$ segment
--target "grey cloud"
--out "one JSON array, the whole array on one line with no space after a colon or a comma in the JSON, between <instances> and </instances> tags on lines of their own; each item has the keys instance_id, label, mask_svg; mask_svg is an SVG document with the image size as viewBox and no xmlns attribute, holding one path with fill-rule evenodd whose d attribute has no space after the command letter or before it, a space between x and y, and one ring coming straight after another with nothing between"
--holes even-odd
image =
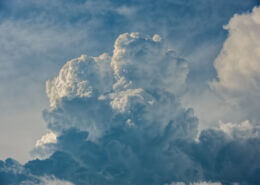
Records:
<instances>
[{"instance_id":1,"label":"grey cloud","mask_svg":"<svg viewBox=\"0 0 260 185\"><path fill-rule=\"evenodd\" d=\"M0 161L0 183L3 184L8 184L12 185L21 184L27 182L33 184L35 184L39 182L39 180L32 175L20 164L16 161L12 159L9 158L4 161Z\"/></svg>"}]
</instances>

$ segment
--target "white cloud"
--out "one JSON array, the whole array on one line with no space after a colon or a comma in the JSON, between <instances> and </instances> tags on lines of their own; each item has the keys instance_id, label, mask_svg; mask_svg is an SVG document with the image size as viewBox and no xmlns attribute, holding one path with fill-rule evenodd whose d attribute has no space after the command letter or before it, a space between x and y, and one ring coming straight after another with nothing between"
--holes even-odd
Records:
<instances>
[{"instance_id":1,"label":"white cloud","mask_svg":"<svg viewBox=\"0 0 260 185\"><path fill-rule=\"evenodd\" d=\"M51 0L10 0L1 2L0 46L1 44L0 79L1 83L0 108L5 113L1 112L1 130L5 130L10 127L10 121L4 124L6 116L13 112L14 108L19 109L23 116L18 116L15 112L12 116L14 126L23 125L19 130L20 134L15 134L14 141L19 140L19 144L15 143L13 148L8 142L8 148L6 148L5 138L1 137L0 145L5 148L1 156L6 157L16 155L25 162L29 157L19 157L24 153L28 153L30 146L33 146L35 136L30 133L37 135L41 134L44 126L40 115L34 114L37 120L29 118L24 120L24 116L31 115L23 112L26 105L32 112L40 112L47 102L43 90L42 92L43 84L46 79L54 76L62 64L71 57L78 56L87 51L89 54L97 56L100 52L111 51L115 37L120 33L128 31L139 31L150 34L157 33L164 35L165 41L180 49L194 59L194 45L203 56L207 55L215 55L215 51L206 51L201 49L201 43L208 43L203 45L213 45L217 48L221 42L215 43L212 38L219 41L222 37L222 33L219 27L231 15L236 11L244 11L254 4L256 0L240 0L232 1L220 0L214 3L214 8L208 11L212 5L212 1L199 0L199 3L190 0L186 1L175 0L162 3L158 1L144 1L136 3L131 1L78 0L74 1L70 0L63 1ZM196 67L201 65L202 61L210 61L208 56L204 60L198 59L193 62ZM207 80L207 67L198 67L204 76ZM24 146L28 145L27 149L19 149L19 153L14 151L18 147ZM27 134L28 128L34 131ZM183 6L188 11L181 11ZM43 99L43 103L39 103L39 99ZM22 105L17 106L17 102L21 102ZM28 137L25 142L24 135ZM40 123L43 128L38 128ZM200 78L203 75L195 75Z\"/></svg>"},{"instance_id":2,"label":"white cloud","mask_svg":"<svg viewBox=\"0 0 260 185\"><path fill-rule=\"evenodd\" d=\"M121 34L116 42L113 56L103 55L96 57L89 57L85 55L67 62L56 77L48 83L47 90L50 100L51 107L43 113L49 129L59 137L52 134L43 137L39 142L40 147L36 147L41 154L49 153L51 155L44 159L35 159L20 167L25 170L20 175L28 172L29 181L35 180L30 176L38 176L53 175L58 178L70 181L76 184L122 184L126 183L138 185L155 184L161 184L177 182L204 184L211 180L230 183L241 181L255 184L258 180L259 158L255 157L259 154L259 135L254 136L255 132L249 121L236 126L231 123L221 124L219 129L210 129L202 131L197 141L195 141L198 131L198 119L194 116L193 109L184 109L179 102L179 98L174 96L177 89L166 88L169 76L179 78L179 73L168 74L167 68L173 69L186 76L187 71L177 64L180 58L173 55L167 56L168 50L164 48L162 41L154 41L151 37L134 34ZM16 165L0 161L0 170L4 175L0 177L4 180L10 180L6 177L17 177L15 170L5 171L9 168ZM165 62L164 68L157 67L161 62ZM20 182L20 179L11 179L11 182ZM82 82L86 86L81 86ZM60 183L60 181L50 181Z\"/></svg>"},{"instance_id":3,"label":"white cloud","mask_svg":"<svg viewBox=\"0 0 260 185\"><path fill-rule=\"evenodd\" d=\"M125 91L121 91L116 93L112 93L109 95L111 99L111 101L110 103L112 108L119 111L120 112L126 112L130 110L131 104L138 103L144 103L145 101L145 97L144 99L145 94L144 90L139 88L140 89L128 89Z\"/></svg>"},{"instance_id":4,"label":"white cloud","mask_svg":"<svg viewBox=\"0 0 260 185\"><path fill-rule=\"evenodd\" d=\"M254 126L260 123L260 117L259 113L260 105L259 101L260 97L260 15L260 7L255 7L250 13L238 14L235 15L224 28L229 32L229 34L220 52L214 62L214 64L218 77L209 83L209 88L197 88L195 83L195 88L189 89L182 101L185 106L194 108L195 115L197 115L200 121L200 126L202 129L216 126L221 119L224 123L232 122L232 124L241 123L247 120L253 124Z\"/></svg>"},{"instance_id":5,"label":"white cloud","mask_svg":"<svg viewBox=\"0 0 260 185\"><path fill-rule=\"evenodd\" d=\"M250 119L259 119L259 115L257 110L259 110L260 86L260 13L260 7L255 7L251 13L248 13L234 16L224 28L229 31L229 35L223 46L221 51L214 63L215 67L217 71L218 79L211 84L211 87L228 102L232 105L237 105L251 117Z\"/></svg>"},{"instance_id":6,"label":"white cloud","mask_svg":"<svg viewBox=\"0 0 260 185\"><path fill-rule=\"evenodd\" d=\"M107 54L96 57L83 56L67 63L56 78L48 82L47 91L50 101L51 108L44 113L50 129L62 135L58 138L52 134L45 135L38 141L38 146L43 146L52 143L61 151L55 153L49 159L32 161L25 167L33 173L40 174L51 173L75 181L92 182L110 184L120 184L124 182L136 184L149 184L156 182L170 182L176 180L193 182L213 178L220 180L241 179L245 181L256 182L255 174L259 168L258 157L258 145L253 143L232 145L226 145L226 141L218 131L209 131L202 135L201 143L192 143L197 131L197 120L194 116L192 110L184 110L171 93L179 95L185 87L185 82L188 71L187 62L179 57L175 53L164 48L163 40L157 35L153 37L145 36L134 33L121 35L117 40L112 58L112 70L110 66L110 58ZM85 45L90 45L97 50L93 44L85 41L92 36L101 40L100 45L105 48L104 34L108 38L113 36L115 31L100 24L114 25L118 28L118 20L113 20L114 12L110 12L111 4L100 1L89 1L87 11L81 4L75 7L68 4L61 6L62 3L47 1L36 2L36 4L44 4L45 17L53 9L57 16L50 15L47 19L58 19L59 16L69 18L65 20L65 26L55 25L62 20L49 24L36 23L43 26L43 38L37 36L42 27L27 31L26 24L8 29L21 34L15 40L27 38L29 39L21 42L21 47L11 42L10 48L7 41L4 46L13 54L13 46L26 56L26 61L34 61L30 54L36 51L36 55L42 52L58 61L55 55L59 55L59 59L66 55L64 51L76 50L73 54L80 52L78 47L85 49ZM167 4L155 14L148 13L149 20L143 16L147 6L144 3L144 9L140 9L142 20L139 25L148 31L163 27L173 21L171 29L184 30L197 27L203 25L196 31L200 34L206 24L199 24L188 16L188 24L184 24L180 17L178 21L164 19L158 20L157 16L166 11L179 13L177 5L176 11L172 11L172 7ZM251 134L252 128L246 121L237 128L232 122L220 127L225 136L246 131ZM90 12L92 17L100 13L104 15L105 20L99 21L95 18L91 20L91 24L81 24L90 17L85 15L79 24L85 26L66 25L73 19L81 16L72 12ZM138 10L121 7L121 11L115 10L121 15L128 16ZM48 179L45 184L69 184L71 183L55 179ZM71 128L78 128L81 132L64 133L63 132ZM66 47L60 56L55 50ZM147 8L147 12L156 13L154 6L152 6L153 11ZM200 3L189 1L189 5L198 4L201 9ZM97 34L87 32L91 27ZM201 182L196 184L221 184L215 183ZM232 158L238 158L240 163L234 162ZM135 19L130 26L138 25ZM7 176L12 180L18 180L12 176ZM175 4L182 5L181 1L176 1ZM9 34L8 30L5 30L4 36ZM102 56L109 59L104 62ZM13 56L21 57L15 52ZM92 142L94 137L100 139ZM185 36L191 38L192 33ZM65 27L75 27L70 30ZM115 76L111 75L113 68ZM216 20L213 15L212 23ZM108 17L104 12L109 12ZM44 61L45 58L37 57ZM208 110L201 114L207 114ZM179 21L181 26L176 25ZM23 2L19 0L21 6ZM166 16L171 18L176 16ZM100 66L98 61L102 61ZM103 30L104 35L100 34ZM39 6L36 10L40 10ZM108 34L110 30L112 34ZM53 48L54 52L50 52Z\"/></svg>"},{"instance_id":7,"label":"white cloud","mask_svg":"<svg viewBox=\"0 0 260 185\"><path fill-rule=\"evenodd\" d=\"M255 126L251 124L248 120L247 120L240 123L234 123L228 122L230 123L224 123L220 121L219 125L219 129L225 133L230 137L233 139L242 139L255 138L259 138L260 136L260 130L259 126Z\"/></svg>"},{"instance_id":8,"label":"white cloud","mask_svg":"<svg viewBox=\"0 0 260 185\"><path fill-rule=\"evenodd\" d=\"M43 177L45 178L41 178L41 182L42 181L39 185L74 185L74 184L68 181L58 179L54 177Z\"/></svg>"},{"instance_id":9,"label":"white cloud","mask_svg":"<svg viewBox=\"0 0 260 185\"><path fill-rule=\"evenodd\" d=\"M56 141L57 136L52 132L49 132L47 133L40 138L42 139L37 140L35 146L37 147L41 146L45 144L52 143L56 143L57 139Z\"/></svg>"},{"instance_id":10,"label":"white cloud","mask_svg":"<svg viewBox=\"0 0 260 185\"><path fill-rule=\"evenodd\" d=\"M148 36L143 36L138 33L125 34L119 35L115 42L113 54L111 57L107 54L103 54L98 57L92 57L85 55L67 62L60 71L58 76L46 82L46 91L50 101L51 110L45 114L45 118L51 128L58 132L74 126L82 130L88 130L91 136L89 137L94 139L101 136L106 129L110 128L111 112L115 111L124 114L130 114L134 105L142 104L150 110L146 112L152 112L156 111L156 113L146 115L146 119L153 121L163 121L166 125L170 118L177 115L181 109L176 108L175 114L171 113L172 104L167 102L163 105L152 103L158 101L146 91L157 88L168 91L176 95L184 89L188 68L186 61L175 54L174 51L169 51L164 45L160 36L156 34L152 38ZM64 103L63 98L70 100L77 98L86 98L86 101L96 101L97 98L99 103L92 104L93 110L71 110L71 108L65 109L66 105L61 105ZM104 115L97 120L93 113L96 110L103 110ZM111 106L110 110L104 106ZM155 110L159 105L161 109ZM59 111L60 107L63 112ZM73 108L77 109L77 105Z\"/></svg>"},{"instance_id":11,"label":"white cloud","mask_svg":"<svg viewBox=\"0 0 260 185\"><path fill-rule=\"evenodd\" d=\"M35 181L27 180L20 182L20 185L74 185L74 184L68 181L58 179L52 176L48 176L44 177L39 177L38 181L41 181L39 182Z\"/></svg>"},{"instance_id":12,"label":"white cloud","mask_svg":"<svg viewBox=\"0 0 260 185\"><path fill-rule=\"evenodd\" d=\"M110 62L110 58L107 54L103 54L98 57L90 57L83 55L80 57L69 61L64 65L60 71L58 76L52 80L47 81L46 86L46 91L49 98L51 107L56 106L57 101L64 97L70 98L81 97L90 97L95 96L97 92L103 94L101 93L109 92L112 87L113 79L112 75L112 71L109 66Z\"/></svg>"},{"instance_id":13,"label":"white cloud","mask_svg":"<svg viewBox=\"0 0 260 185\"><path fill-rule=\"evenodd\" d=\"M170 50L164 46L164 44L160 36L156 34L152 37L144 36L138 33L132 33L130 34L126 33L120 35L115 42L114 46L114 50L112 58L111 65L114 71L115 77L118 82L114 87L115 88L125 87L130 88L156 88L164 89L177 95L184 89L187 75L188 71L188 66L186 61L182 58L177 56L174 51Z\"/></svg>"}]
</instances>

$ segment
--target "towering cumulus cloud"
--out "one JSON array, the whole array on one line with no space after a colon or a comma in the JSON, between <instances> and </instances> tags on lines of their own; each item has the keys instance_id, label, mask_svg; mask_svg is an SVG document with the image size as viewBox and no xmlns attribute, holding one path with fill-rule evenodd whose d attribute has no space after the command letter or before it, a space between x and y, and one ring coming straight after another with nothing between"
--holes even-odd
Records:
<instances>
[{"instance_id":1,"label":"towering cumulus cloud","mask_svg":"<svg viewBox=\"0 0 260 185\"><path fill-rule=\"evenodd\" d=\"M225 42L221 52L218 56L214 64L218 74L218 80L211 84L213 88L228 101L235 105L239 105L246 116L247 116L259 121L260 119L258 111L260 107L259 101L260 95L260 30L260 7L255 7L251 13L239 15L235 15L228 24L224 28L229 31L229 36Z\"/></svg>"},{"instance_id":2,"label":"towering cumulus cloud","mask_svg":"<svg viewBox=\"0 0 260 185\"><path fill-rule=\"evenodd\" d=\"M222 125L218 128L202 131L199 137L197 132L198 122L191 109L184 109L179 102L179 98L185 87L185 82L188 71L187 62L166 47L159 35L150 36L143 36L137 33L126 33L119 36L115 42L113 55L103 54L97 57L92 57L85 55L67 62L62 68L58 76L47 82L47 92L50 102L50 108L44 111L44 117L50 131L38 141L33 154L42 158L33 160L23 166L11 159L0 163L0 180L5 184L58 184L93 185L145 185L188 184L193 185L206 184L213 185L238 183L243 184L259 184L260 161L259 157L260 147L259 132L248 121L237 126L231 123Z\"/></svg>"}]
</instances>

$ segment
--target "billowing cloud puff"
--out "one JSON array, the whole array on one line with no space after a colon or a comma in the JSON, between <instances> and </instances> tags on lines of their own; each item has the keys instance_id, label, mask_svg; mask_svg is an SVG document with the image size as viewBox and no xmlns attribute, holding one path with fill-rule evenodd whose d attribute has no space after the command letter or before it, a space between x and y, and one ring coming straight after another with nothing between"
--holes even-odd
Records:
<instances>
[{"instance_id":1,"label":"billowing cloud puff","mask_svg":"<svg viewBox=\"0 0 260 185\"><path fill-rule=\"evenodd\" d=\"M256 184L260 182L259 176L260 162L258 156L260 149L260 141L258 131L254 129L250 122L244 122L238 127L230 123L220 124L219 128L203 130L198 139L198 120L194 115L193 110L183 108L179 101L178 94L185 85L185 81L188 70L186 62L164 46L163 41L157 34L153 37L143 36L137 33L121 34L116 41L114 51L111 57L106 54L96 57L81 56L68 62L61 70L59 76L47 82L47 91L50 102L50 108L44 111L44 117L51 132L40 139L34 153L42 156L48 153L44 159L37 159L30 161L24 165L15 165L23 170L21 174L26 174L25 179L36 184L42 183L44 177L53 177L52 182L69 181L76 185L162 185L177 182L184 184L230 184L238 182L242 184ZM16 172L12 170L8 175L15 177ZM21 182L17 179L6 184ZM6 173L0 179L4 183ZM2 165L0 170L5 171L6 167Z\"/></svg>"},{"instance_id":2,"label":"billowing cloud puff","mask_svg":"<svg viewBox=\"0 0 260 185\"><path fill-rule=\"evenodd\" d=\"M52 106L56 105L56 102L63 97L71 98L78 97L89 97L93 96L93 93L103 94L110 91L114 86L114 89L121 87L122 88L152 88L162 88L174 93L175 94L180 91L185 84L186 77L188 72L187 62L182 58L176 56L174 51L164 47L162 40L158 34L151 38L147 36L142 36L138 33L126 33L120 35L116 40L112 57L111 57L104 53L98 57L89 57L85 55L67 62L62 68L58 76L52 80L47 81L47 94L50 100L50 105ZM117 81L113 87L113 80ZM164 70L164 74L160 72ZM115 77L111 74L114 73Z\"/></svg>"},{"instance_id":3,"label":"billowing cloud puff","mask_svg":"<svg viewBox=\"0 0 260 185\"><path fill-rule=\"evenodd\" d=\"M218 76L218 80L217 80L211 84L213 89L217 91L220 95L226 98L226 100L234 105L239 105L242 107L243 111L248 112L248 116L252 117L259 120L259 116L258 112L259 108L259 101L257 101L260 97L260 25L260 7L255 7L251 13L244 14L240 15L236 15L230 20L229 24L223 27L229 31L229 35L223 46L221 51L214 63Z\"/></svg>"},{"instance_id":4,"label":"billowing cloud puff","mask_svg":"<svg viewBox=\"0 0 260 185\"><path fill-rule=\"evenodd\" d=\"M47 86L46 90L48 96L50 100L50 106L55 106L58 100L64 97L70 98L81 97L91 97L95 91L99 91L102 93L109 92L112 86L113 81L112 80L112 71L109 66L110 62L110 58L106 53L98 57L89 57L85 55L80 56L80 57L67 62L60 71L59 75L51 81L47 81L46 86Z\"/></svg>"},{"instance_id":5,"label":"billowing cloud puff","mask_svg":"<svg viewBox=\"0 0 260 185\"><path fill-rule=\"evenodd\" d=\"M36 143L36 147L44 145L50 143L56 143L56 135L52 132L50 132L46 134L41 137L41 139L37 140Z\"/></svg>"},{"instance_id":6,"label":"billowing cloud puff","mask_svg":"<svg viewBox=\"0 0 260 185\"><path fill-rule=\"evenodd\" d=\"M117 79L118 83L115 84L114 88L118 88L118 86L130 87L132 88L141 87L146 89L151 87L155 88L159 88L167 90L176 94L183 88L187 76L188 70L187 62L183 59L175 55L175 52L164 47L162 40L159 35L156 35L152 38L142 36L138 33L132 33L130 34L126 33L119 36L115 43L114 48L111 64L115 74L115 78Z\"/></svg>"},{"instance_id":7,"label":"billowing cloud puff","mask_svg":"<svg viewBox=\"0 0 260 185\"><path fill-rule=\"evenodd\" d=\"M236 123L240 123L246 120L250 121L255 126L260 124L260 117L258 111L260 109L259 105L260 91L260 50L260 35L259 31L260 27L259 19L260 11L260 7L255 7L251 12L240 14L235 14L234 16L224 28L229 32L228 36L220 52L214 62L214 64L217 74L214 80L209 83L209 88L198 88L197 86L186 91L186 96L181 101L188 107L193 107L196 115L199 119L201 128L207 128L217 124L219 121Z\"/></svg>"},{"instance_id":8,"label":"billowing cloud puff","mask_svg":"<svg viewBox=\"0 0 260 185\"><path fill-rule=\"evenodd\" d=\"M56 148L56 152L50 157L44 160L37 160L31 161L25 165L26 169L36 176L49 175L54 175L58 178L65 179L76 184L162 184L173 182L184 182L187 184L200 183L204 181L231 183L239 182L242 184L257 184L259 181L258 173L259 167L259 158L257 157L260 151L260 140L257 138L244 139L232 138L220 129L208 130L202 132L198 142L175 136L188 134L182 126L186 121L176 120L176 123L169 123L166 129L162 132L150 125L144 128L136 126L133 127L128 125L117 127L111 130L96 142L88 141L88 133L72 129L68 130L58 137Z\"/></svg>"},{"instance_id":9,"label":"billowing cloud puff","mask_svg":"<svg viewBox=\"0 0 260 185\"><path fill-rule=\"evenodd\" d=\"M58 87L65 90L63 95L57 96L53 93L49 93L50 100L53 96L56 104L44 113L49 128L59 135L56 144L46 144L46 149L51 148L53 155L43 160L35 160L28 163L24 166L36 176L49 175L54 175L58 178L68 180L76 184L162 184L174 182L199 183L208 181L217 182L257 182L257 178L254 176L258 169L257 160L254 156L258 153L258 135L250 136L255 133L252 125L248 122L243 123L239 126L235 126L230 123L220 125L218 129L214 129L202 131L198 141L195 141L197 134L197 120L191 109L184 110L175 96L185 84L186 75L188 71L186 62L165 48L162 39L157 35L152 38L135 33L120 35L115 43L112 58L106 57L110 63L105 71L106 77L112 84L107 83L100 87L95 81L105 75L97 68L91 68L86 59L76 59L69 62L63 67L59 76L66 76L66 83L59 83L59 77L55 78L52 82L47 85L47 89L58 89L56 84L62 84ZM89 82L86 91L78 91L79 84L85 81ZM68 70L67 66L77 66L80 60L85 64L86 68L72 67ZM230 157L241 161L240 165L230 160ZM248 160L256 161L254 166ZM172 87L168 82L173 78ZM246 171L250 165L251 171ZM237 150L241 152L237 157ZM247 150L248 154L242 153ZM88 75L89 71L93 75Z\"/></svg>"},{"instance_id":10,"label":"billowing cloud puff","mask_svg":"<svg viewBox=\"0 0 260 185\"><path fill-rule=\"evenodd\" d=\"M260 130L259 126L255 126L251 124L247 119L246 121L239 123L230 123L232 122L226 123L220 122L219 127L219 129L223 131L226 134L231 137L235 139L239 139L258 138L260 137Z\"/></svg>"},{"instance_id":11,"label":"billowing cloud puff","mask_svg":"<svg viewBox=\"0 0 260 185\"><path fill-rule=\"evenodd\" d=\"M102 52L111 52L116 38L120 33L129 32L140 32L150 34L158 33L163 36L163 40L180 52L182 56L189 57L190 65L189 85L200 86L213 77L212 59L216 54L225 37L224 31L220 28L233 14L246 11L256 4L258 0L237 0L233 1L221 0L216 1L210 0L161 0L145 0L141 1L133 0L122 1L108 0L39 0L35 1L29 0L25 1L17 0L0 0L0 47L0 79L1 77L0 102L1 130L14 133L15 137L6 144L9 134L1 134L0 144L2 148L1 157L16 156L23 162L29 159L28 152L32 146L31 144L44 129L44 124L39 113L47 104L42 85L45 80L56 75L63 62L80 55L85 52L90 56L97 56ZM170 84L167 88L176 89L183 82L173 78L166 82L162 85ZM23 129L18 129L14 131L10 125L23 125ZM160 41L160 37L154 36L153 41ZM13 153L13 148L19 148L18 152ZM179 83L171 83L174 79ZM85 87L86 83L78 85ZM29 134L26 128L30 128Z\"/></svg>"},{"instance_id":12,"label":"billowing cloud puff","mask_svg":"<svg viewBox=\"0 0 260 185\"><path fill-rule=\"evenodd\" d=\"M43 113L49 128L58 135L56 144L48 143L34 151L42 155L46 151L54 153L48 158L41 161L37 160L29 162L26 166L34 175L54 175L58 178L69 180L77 184L163 184L174 177L183 180L184 174L190 174L188 178L193 179L200 175L199 169L191 159L178 149L172 146L172 142L179 140L192 142L197 134L197 120L190 109L184 110L172 93L178 94L185 85L185 81L188 70L186 61L164 47L163 41L157 34L153 37L143 36L137 33L126 33L119 36L114 45L114 50L111 60L105 53L99 57L88 57L84 56L70 61L61 69L59 76L47 82L47 93L50 99L51 108ZM92 59L102 58L99 63ZM175 171L175 175L171 175L171 171ZM86 84L84 88L79 85ZM142 173L142 178L137 176ZM169 163L168 168L165 163ZM78 176L76 180L74 175ZM196 176L192 175L197 172ZM39 142L46 138L44 137Z\"/></svg>"},{"instance_id":13,"label":"billowing cloud puff","mask_svg":"<svg viewBox=\"0 0 260 185\"><path fill-rule=\"evenodd\" d=\"M66 181L57 179L53 177L43 177L45 178L41 178L40 177L41 181L40 185L73 185L73 183Z\"/></svg>"},{"instance_id":14,"label":"billowing cloud puff","mask_svg":"<svg viewBox=\"0 0 260 185\"><path fill-rule=\"evenodd\" d=\"M30 182L31 184L35 184L40 183L39 179L38 179L31 174L20 164L16 161L14 160L9 158L4 161L0 161L0 184L6 185L4 184L8 184L7 185L23 184L27 182ZM30 183L26 183L28 184Z\"/></svg>"},{"instance_id":15,"label":"billowing cloud puff","mask_svg":"<svg viewBox=\"0 0 260 185\"><path fill-rule=\"evenodd\" d=\"M126 33L119 36L115 42L112 58L107 54L103 54L98 57L90 57L83 55L66 63L62 68L58 76L51 80L47 81L47 85L46 89L50 102L51 109L44 113L45 120L49 123L49 128L57 132L61 132L65 129L72 127L76 127L82 130L87 130L90 134L90 138L94 139L101 136L106 130L117 123L112 120L117 112L129 114L126 120L131 121L135 105L141 105L147 109L156 109L164 115L155 119L165 119L166 123L173 114L169 110L175 108L177 113L178 107L171 105L166 101L164 106L155 103L156 101L152 94L152 89L160 89L177 94L183 89L188 70L186 60L176 56L174 52L165 48L162 40L158 34L153 37L143 36L137 33ZM149 111L147 111L147 119L154 120L155 114L153 113L149 115ZM73 104L70 100L74 99ZM88 109L84 108L88 105Z\"/></svg>"},{"instance_id":16,"label":"billowing cloud puff","mask_svg":"<svg viewBox=\"0 0 260 185\"><path fill-rule=\"evenodd\" d=\"M56 179L55 177L51 176L45 176L41 177L30 174L28 170L27 170L20 164L16 161L12 159L9 158L4 161L0 161L0 184L3 185L15 185L19 184L20 185L33 185L37 184L42 185L73 185L73 184L67 181Z\"/></svg>"}]
</instances>

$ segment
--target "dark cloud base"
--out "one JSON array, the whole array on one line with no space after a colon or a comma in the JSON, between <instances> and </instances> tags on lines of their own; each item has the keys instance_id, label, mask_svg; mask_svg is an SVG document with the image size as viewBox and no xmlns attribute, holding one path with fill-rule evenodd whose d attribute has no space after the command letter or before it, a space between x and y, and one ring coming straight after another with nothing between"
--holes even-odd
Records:
<instances>
[{"instance_id":1,"label":"dark cloud base","mask_svg":"<svg viewBox=\"0 0 260 185\"><path fill-rule=\"evenodd\" d=\"M260 151L260 139L250 139L242 141L234 141L226 139L224 133L217 131L209 130L202 132L199 143L192 143L182 140L172 141L167 149L162 149L165 147L157 143L166 138L159 137L151 138L147 144L142 145L137 136L135 141L124 141L125 138L133 138L131 131L124 131L123 128L118 128L103 138L98 144L85 140L88 136L88 132L81 132L75 129L71 129L65 132L58 139L57 145L58 149L50 158L43 160L33 160L22 166L11 159L1 162L0 180L2 184L19 184L25 180L33 182L36 184L40 182L36 176L54 175L58 178L67 180L79 185L90 184L131 184L136 185L153 184L155 185L173 182L186 182L186 183L203 181L220 182L223 184L231 184L235 182L239 182L239 184L259 184L260 160L258 155Z\"/></svg>"}]
</instances>

